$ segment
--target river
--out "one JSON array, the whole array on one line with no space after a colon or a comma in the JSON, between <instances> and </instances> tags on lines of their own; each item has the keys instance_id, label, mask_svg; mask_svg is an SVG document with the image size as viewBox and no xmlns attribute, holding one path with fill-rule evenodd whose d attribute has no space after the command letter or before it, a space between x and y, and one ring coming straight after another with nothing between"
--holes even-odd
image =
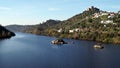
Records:
<instances>
[{"instance_id":1,"label":"river","mask_svg":"<svg viewBox=\"0 0 120 68\"><path fill-rule=\"evenodd\" d=\"M25 33L16 33L16 36L9 39L0 40L0 68L120 68L120 45L108 44L103 44L104 48L105 49L95 49L94 50L93 45L97 44L97 42L91 41L87 41L68 39L63 39L68 42L69 42L69 44L61 45L55 45L51 44L51 41L57 38L53 37L51 37L34 35ZM75 43L70 43L73 42Z\"/></svg>"}]
</instances>

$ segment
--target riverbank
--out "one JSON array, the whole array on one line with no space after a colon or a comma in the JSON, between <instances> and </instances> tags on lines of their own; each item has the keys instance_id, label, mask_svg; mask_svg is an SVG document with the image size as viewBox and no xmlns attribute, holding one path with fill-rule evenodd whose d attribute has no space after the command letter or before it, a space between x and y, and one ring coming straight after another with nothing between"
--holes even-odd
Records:
<instances>
[{"instance_id":1,"label":"riverbank","mask_svg":"<svg viewBox=\"0 0 120 68\"><path fill-rule=\"evenodd\" d=\"M116 44L120 44L120 40L119 36L110 36L110 34L108 33L104 34L106 33L103 34L98 32L94 33L96 32L90 33L92 32L86 33L88 32L84 33L76 33L78 32L74 33L64 33L50 32L44 32L40 34L37 35L53 36L53 37L62 38L66 38L80 40L84 40L91 41L95 41L103 43L109 43Z\"/></svg>"}]
</instances>

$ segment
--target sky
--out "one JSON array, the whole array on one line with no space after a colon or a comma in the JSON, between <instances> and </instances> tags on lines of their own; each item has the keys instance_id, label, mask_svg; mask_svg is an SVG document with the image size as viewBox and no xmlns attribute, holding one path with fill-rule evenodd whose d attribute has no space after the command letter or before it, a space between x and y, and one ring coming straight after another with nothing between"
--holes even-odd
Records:
<instances>
[{"instance_id":1,"label":"sky","mask_svg":"<svg viewBox=\"0 0 120 68\"><path fill-rule=\"evenodd\" d=\"M32 25L41 23L46 21L47 20L51 19L60 20L65 20L77 14L81 13L88 8L92 6L94 6L102 10L114 12L116 12L120 10L120 0L115 0L117 1L113 0L0 0L0 24L4 26L7 25L15 24L24 25Z\"/></svg>"}]
</instances>

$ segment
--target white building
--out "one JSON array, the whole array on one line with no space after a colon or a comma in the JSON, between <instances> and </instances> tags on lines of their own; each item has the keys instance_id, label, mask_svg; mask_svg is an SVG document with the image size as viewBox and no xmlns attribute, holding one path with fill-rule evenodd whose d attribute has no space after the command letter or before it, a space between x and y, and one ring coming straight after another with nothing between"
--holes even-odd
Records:
<instances>
[{"instance_id":1,"label":"white building","mask_svg":"<svg viewBox=\"0 0 120 68\"><path fill-rule=\"evenodd\" d=\"M76 28L75 30L76 32L80 32L80 28Z\"/></svg>"},{"instance_id":2,"label":"white building","mask_svg":"<svg viewBox=\"0 0 120 68\"><path fill-rule=\"evenodd\" d=\"M73 30L69 30L69 33L73 33L75 31Z\"/></svg>"},{"instance_id":3,"label":"white building","mask_svg":"<svg viewBox=\"0 0 120 68\"><path fill-rule=\"evenodd\" d=\"M57 32L61 33L62 32L63 32L62 28L60 28Z\"/></svg>"},{"instance_id":4,"label":"white building","mask_svg":"<svg viewBox=\"0 0 120 68\"><path fill-rule=\"evenodd\" d=\"M108 16L108 18L113 18L113 16Z\"/></svg>"},{"instance_id":5,"label":"white building","mask_svg":"<svg viewBox=\"0 0 120 68\"><path fill-rule=\"evenodd\" d=\"M101 21L102 24L106 24L113 23L113 20L104 20L106 21Z\"/></svg>"},{"instance_id":6,"label":"white building","mask_svg":"<svg viewBox=\"0 0 120 68\"><path fill-rule=\"evenodd\" d=\"M103 26L106 27L106 25Z\"/></svg>"},{"instance_id":7,"label":"white building","mask_svg":"<svg viewBox=\"0 0 120 68\"><path fill-rule=\"evenodd\" d=\"M101 16L100 13L95 13L93 14L95 19L96 18L97 18Z\"/></svg>"},{"instance_id":8,"label":"white building","mask_svg":"<svg viewBox=\"0 0 120 68\"><path fill-rule=\"evenodd\" d=\"M108 16L108 18L112 18L116 16L114 15L116 14L112 13Z\"/></svg>"}]
</instances>

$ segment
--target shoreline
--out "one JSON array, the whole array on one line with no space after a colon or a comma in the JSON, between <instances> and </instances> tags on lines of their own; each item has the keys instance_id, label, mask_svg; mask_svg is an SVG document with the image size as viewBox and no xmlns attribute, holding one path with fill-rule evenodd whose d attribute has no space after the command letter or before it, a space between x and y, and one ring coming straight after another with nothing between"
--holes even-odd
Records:
<instances>
[{"instance_id":1,"label":"shoreline","mask_svg":"<svg viewBox=\"0 0 120 68\"><path fill-rule=\"evenodd\" d=\"M48 33L38 34L33 33L29 33L27 34L32 34L40 36L40 35L43 36L53 37L60 38L72 39L77 40L90 41L99 42L99 43L112 44L120 44L120 41L119 43L111 42L106 42L95 40L87 39L89 38L85 39L77 38L69 37L65 36L67 37L63 36L65 37L60 37L60 35L58 36L57 34L55 35L48 34L50 35L46 34ZM27 32L22 32L25 33ZM61 35L62 35L62 34L61 33Z\"/></svg>"}]
</instances>

